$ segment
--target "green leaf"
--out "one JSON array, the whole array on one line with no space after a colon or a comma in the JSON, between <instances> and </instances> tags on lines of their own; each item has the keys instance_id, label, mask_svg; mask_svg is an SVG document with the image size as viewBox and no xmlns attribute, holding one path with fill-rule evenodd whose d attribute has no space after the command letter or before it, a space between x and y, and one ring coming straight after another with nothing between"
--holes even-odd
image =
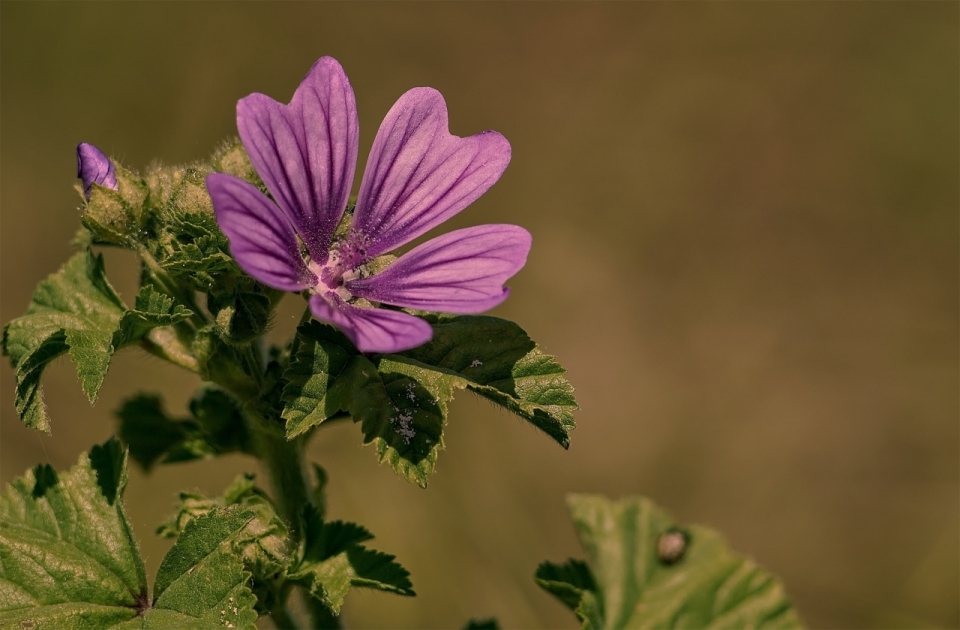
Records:
<instances>
[{"instance_id":1,"label":"green leaf","mask_svg":"<svg viewBox=\"0 0 960 630\"><path fill-rule=\"evenodd\" d=\"M80 457L78 464L68 471L57 474L48 466L42 466L13 481L0 498L0 626L21 624L32 621L35 627L68 628L110 627L121 621L135 617L146 605L147 587L143 564L120 499L127 481L124 450L113 439Z\"/></svg>"},{"instance_id":2,"label":"green leaf","mask_svg":"<svg viewBox=\"0 0 960 630\"><path fill-rule=\"evenodd\" d=\"M113 346L117 348L130 344L144 337L151 330L157 327L173 325L188 319L193 315L192 311L176 303L174 299L157 291L150 285L142 287L137 296L134 309L128 310L123 314L113 340Z\"/></svg>"},{"instance_id":3,"label":"green leaf","mask_svg":"<svg viewBox=\"0 0 960 630\"><path fill-rule=\"evenodd\" d=\"M586 592L596 593L597 588L589 568L584 562L570 558L567 563L561 565L545 562L540 565L535 574L535 580L540 586L558 598L572 610L576 610Z\"/></svg>"},{"instance_id":4,"label":"green leaf","mask_svg":"<svg viewBox=\"0 0 960 630\"><path fill-rule=\"evenodd\" d=\"M216 509L191 521L161 563L154 588L153 608L145 613L143 628L206 627L218 627L222 626L253 629L258 614L253 610L257 600L247 586L249 575L233 551L232 543L256 516L253 512L235 509Z\"/></svg>"},{"instance_id":5,"label":"green leaf","mask_svg":"<svg viewBox=\"0 0 960 630\"><path fill-rule=\"evenodd\" d=\"M212 212L187 209L177 206L183 199L175 193L172 197L168 207L160 214L163 221L156 244L156 257L161 267L169 272L181 282L189 284L198 291L207 291L224 275L240 275L239 269L229 253L227 240L220 230Z\"/></svg>"},{"instance_id":6,"label":"green leaf","mask_svg":"<svg viewBox=\"0 0 960 630\"><path fill-rule=\"evenodd\" d=\"M148 471L162 457L164 463L183 462L235 452L251 452L249 435L236 402L225 392L214 386L206 386L190 402L190 417L174 419L165 412L160 396L153 394L139 394L126 400L116 414L120 421L118 434L123 442L129 446L131 457Z\"/></svg>"},{"instance_id":7,"label":"green leaf","mask_svg":"<svg viewBox=\"0 0 960 630\"><path fill-rule=\"evenodd\" d=\"M214 318L218 332L226 342L236 344L248 343L266 332L269 325L273 306L273 301L281 292L268 288L247 276L229 277L230 282L220 282L208 292L207 307Z\"/></svg>"},{"instance_id":8,"label":"green leaf","mask_svg":"<svg viewBox=\"0 0 960 630\"><path fill-rule=\"evenodd\" d=\"M271 610L280 600L287 569L291 560L291 552L288 529L265 493L255 486L253 475L245 474L239 476L225 491L222 497L210 498L191 493L181 493L177 513L157 529L157 533L166 537L178 536L197 518L222 508L237 508L256 515L232 540L234 555L242 560L245 568L253 575L252 587L257 599L257 609L265 612Z\"/></svg>"},{"instance_id":9,"label":"green leaf","mask_svg":"<svg viewBox=\"0 0 960 630\"><path fill-rule=\"evenodd\" d=\"M84 390L91 402L95 401L97 393L107 372L111 357L117 349L137 341L155 327L171 325L189 317L192 313L150 288L144 288L138 296L135 309L128 311L105 277L102 256L93 254L89 249L75 255L57 272L39 284L25 315L7 324L3 336L3 350L11 359L17 379L15 403L18 413L27 426L49 433L50 423L43 404L40 380L42 372L51 361L65 352L69 352Z\"/></svg>"},{"instance_id":10,"label":"green leaf","mask_svg":"<svg viewBox=\"0 0 960 630\"><path fill-rule=\"evenodd\" d=\"M3 344L4 354L10 356L16 375L17 382L15 403L19 415L28 426L50 433L50 424L43 405L39 376L50 361L69 350L84 389L92 403L105 375L113 349L113 336L124 310L123 304L104 276L102 256L94 256L88 249L75 255L57 272L38 285L25 315L11 322L4 327Z\"/></svg>"},{"instance_id":11,"label":"green leaf","mask_svg":"<svg viewBox=\"0 0 960 630\"><path fill-rule=\"evenodd\" d=\"M575 425L571 414L576 407L573 390L556 360L542 352L515 323L489 317L429 316L434 329L434 340L416 349L396 355L362 356L338 330L313 320L299 327L288 368L283 375L288 382L282 397L288 438L296 437L327 420L346 412L361 424L364 444L374 444L380 461L387 462L401 477L425 487L443 444L442 433L447 417L447 404L457 389L470 389L526 419L565 446L569 444L569 432Z\"/></svg>"},{"instance_id":12,"label":"green leaf","mask_svg":"<svg viewBox=\"0 0 960 630\"><path fill-rule=\"evenodd\" d=\"M466 388L489 399L523 418L546 433L565 448L569 446L569 432L575 428L573 413L578 407L573 394L573 387L565 377L565 371L553 356L543 353L518 325L510 321L488 316L465 316L430 315L423 317L432 323L434 334L432 340L421 346L399 354L409 363L450 377L449 386L453 388Z\"/></svg>"},{"instance_id":13,"label":"green leaf","mask_svg":"<svg viewBox=\"0 0 960 630\"><path fill-rule=\"evenodd\" d=\"M303 557L297 569L290 574L291 580L304 586L335 615L339 614L345 596L351 586L366 587L407 596L414 596L408 572L394 561L394 556L368 549L359 544L373 538L369 531L359 525L341 521L323 522L314 506L307 506L305 513L306 528Z\"/></svg>"},{"instance_id":14,"label":"green leaf","mask_svg":"<svg viewBox=\"0 0 960 630\"><path fill-rule=\"evenodd\" d=\"M587 552L589 568L583 562L571 561L564 565L543 564L537 571L537 583L576 611L585 628L597 629L690 628L800 628L801 624L779 581L750 560L732 552L717 531L698 526L680 529L669 515L641 496L614 502L600 496L569 495L568 504L580 540Z\"/></svg>"},{"instance_id":15,"label":"green leaf","mask_svg":"<svg viewBox=\"0 0 960 630\"><path fill-rule=\"evenodd\" d=\"M341 411L346 411L348 391L353 385L352 378L358 366L348 367L355 358L360 368L367 367L369 374L376 371L355 348L344 335L332 327L312 320L299 325L292 349L289 364L283 375L287 382L281 398L284 408L281 416L286 422L286 434L290 439L302 434Z\"/></svg>"}]
</instances>

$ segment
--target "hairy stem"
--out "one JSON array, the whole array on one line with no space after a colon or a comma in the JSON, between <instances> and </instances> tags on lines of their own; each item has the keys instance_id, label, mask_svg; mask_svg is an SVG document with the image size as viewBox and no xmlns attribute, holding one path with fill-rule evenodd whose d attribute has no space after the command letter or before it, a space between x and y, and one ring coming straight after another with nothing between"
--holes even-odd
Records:
<instances>
[{"instance_id":1,"label":"hairy stem","mask_svg":"<svg viewBox=\"0 0 960 630\"><path fill-rule=\"evenodd\" d=\"M291 614L287 609L285 604L272 609L270 613L271 619L278 630L297 630L299 627Z\"/></svg>"},{"instance_id":2,"label":"hairy stem","mask_svg":"<svg viewBox=\"0 0 960 630\"><path fill-rule=\"evenodd\" d=\"M303 458L303 443L301 439L287 440L283 427L278 422L264 416L256 407L256 403L246 402L243 411L253 442L255 451L270 476L273 496L279 513L284 520L289 523L291 540L299 542L303 533L303 509L311 500L306 469Z\"/></svg>"}]
</instances>

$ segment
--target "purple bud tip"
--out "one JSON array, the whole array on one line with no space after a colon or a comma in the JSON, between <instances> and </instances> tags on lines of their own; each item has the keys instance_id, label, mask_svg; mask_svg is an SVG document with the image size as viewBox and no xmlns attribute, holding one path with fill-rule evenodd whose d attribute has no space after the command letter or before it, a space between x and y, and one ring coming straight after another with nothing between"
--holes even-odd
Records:
<instances>
[{"instance_id":1,"label":"purple bud tip","mask_svg":"<svg viewBox=\"0 0 960 630\"><path fill-rule=\"evenodd\" d=\"M77 176L82 180L85 196L89 199L90 191L93 184L97 184L115 190L117 185L113 164L106 155L95 146L88 143L80 143L77 148L78 172Z\"/></svg>"}]
</instances>

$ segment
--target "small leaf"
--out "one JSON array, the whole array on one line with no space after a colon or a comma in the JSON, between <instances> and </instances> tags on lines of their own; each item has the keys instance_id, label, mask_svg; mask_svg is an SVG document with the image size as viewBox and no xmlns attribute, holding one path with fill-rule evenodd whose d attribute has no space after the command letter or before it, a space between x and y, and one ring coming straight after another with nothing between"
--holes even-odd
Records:
<instances>
[{"instance_id":1,"label":"small leaf","mask_svg":"<svg viewBox=\"0 0 960 630\"><path fill-rule=\"evenodd\" d=\"M190 310L176 303L174 299L157 291L150 285L142 287L136 298L134 309L126 311L120 321L118 329L114 335L113 346L117 348L130 344L144 337L153 328L172 325L189 319L193 314Z\"/></svg>"},{"instance_id":2,"label":"small leaf","mask_svg":"<svg viewBox=\"0 0 960 630\"><path fill-rule=\"evenodd\" d=\"M543 353L515 323L489 317L459 317L428 315L434 329L434 339L415 350L393 355L361 355L337 329L313 320L299 326L289 365L284 375L288 382L283 394L287 438L296 437L338 414L349 413L362 428L364 444L374 444L380 461L388 463L401 477L425 487L443 446L442 432L447 419L447 405L456 389L470 389L526 419L566 447L574 424L571 412L577 408L572 389L556 359Z\"/></svg>"},{"instance_id":3,"label":"small leaf","mask_svg":"<svg viewBox=\"0 0 960 630\"><path fill-rule=\"evenodd\" d=\"M215 386L206 386L190 402L191 417L174 419L165 412L160 397L154 394L139 394L126 400L116 414L120 421L118 433L123 442L129 446L131 457L148 471L162 457L164 463L183 462L235 452L251 452L250 439L238 407L231 397Z\"/></svg>"},{"instance_id":4,"label":"small leaf","mask_svg":"<svg viewBox=\"0 0 960 630\"><path fill-rule=\"evenodd\" d=\"M537 583L572 608L583 622L583 628L632 629L661 628L800 628L800 620L787 599L779 581L750 560L732 552L717 532L700 526L680 529L667 514L646 498L636 497L614 502L599 496L569 495L568 504L580 540L587 552L589 566L575 560L564 565L542 564L537 572ZM680 553L664 558L663 536L673 537L681 531L687 547Z\"/></svg>"},{"instance_id":5,"label":"small leaf","mask_svg":"<svg viewBox=\"0 0 960 630\"><path fill-rule=\"evenodd\" d=\"M112 345L113 335L124 310L123 304L104 276L102 256L94 256L88 249L75 255L57 272L38 285L25 315L11 322L4 327L3 344L4 354L10 356L17 378L15 405L20 416L27 426L49 433L49 420L44 409L39 381L43 369L56 357L69 350L84 389L92 403L105 375L113 349Z\"/></svg>"},{"instance_id":6,"label":"small leaf","mask_svg":"<svg viewBox=\"0 0 960 630\"><path fill-rule=\"evenodd\" d=\"M3 351L10 357L17 376L15 406L26 426L50 433L50 424L43 404L40 378L45 366L68 350L83 388L90 401L94 402L115 351L125 345L136 342L155 327L174 324L190 316L191 312L150 288L141 289L135 310L127 310L105 277L102 257L86 250L72 257L59 271L39 284L25 315L7 324L3 336Z\"/></svg>"},{"instance_id":7,"label":"small leaf","mask_svg":"<svg viewBox=\"0 0 960 630\"><path fill-rule=\"evenodd\" d=\"M565 377L565 371L553 357L542 352L518 325L507 320L486 316L463 316L429 315L424 318L431 322L435 336L428 343L399 355L425 367L453 377L451 387L470 389L515 413L546 433L566 448L569 444L569 433L575 426L572 412L578 408L572 387Z\"/></svg>"},{"instance_id":8,"label":"small leaf","mask_svg":"<svg viewBox=\"0 0 960 630\"><path fill-rule=\"evenodd\" d=\"M585 592L596 592L597 588L589 568L584 562L570 558L565 564L561 565L545 562L540 565L535 574L537 584L558 598L572 610L577 609Z\"/></svg>"},{"instance_id":9,"label":"small leaf","mask_svg":"<svg viewBox=\"0 0 960 630\"><path fill-rule=\"evenodd\" d=\"M247 586L249 575L232 549L232 542L256 516L253 512L236 509L216 509L191 521L162 561L155 583L153 608L144 615L143 628L163 628L225 626L253 630L257 615L254 609L257 600Z\"/></svg>"},{"instance_id":10,"label":"small leaf","mask_svg":"<svg viewBox=\"0 0 960 630\"><path fill-rule=\"evenodd\" d=\"M286 422L286 434L290 440L342 411L346 411L347 404L346 400L347 392L353 385L350 379L354 371L347 372L348 366L354 358L361 356L345 336L333 327L312 320L303 324L298 328L289 364L283 375L287 382L281 398L285 406L281 416Z\"/></svg>"},{"instance_id":11,"label":"small leaf","mask_svg":"<svg viewBox=\"0 0 960 630\"><path fill-rule=\"evenodd\" d=\"M95 447L90 455L83 454L71 470L57 474L48 466L42 466L13 481L0 498L0 626L31 627L23 624L32 621L36 627L110 627L124 620L133 618L146 604L147 587L143 564L120 499L126 483L125 454L116 441L112 439L100 447Z\"/></svg>"},{"instance_id":12,"label":"small leaf","mask_svg":"<svg viewBox=\"0 0 960 630\"><path fill-rule=\"evenodd\" d=\"M315 508L308 506L305 512L306 527L303 558L296 570L289 575L291 580L304 586L334 614L338 615L345 596L351 586L366 587L408 596L414 595L408 572L394 561L394 556L368 549L358 543L374 538L365 528L355 524L341 521L323 522Z\"/></svg>"},{"instance_id":13,"label":"small leaf","mask_svg":"<svg viewBox=\"0 0 960 630\"><path fill-rule=\"evenodd\" d=\"M176 514L158 529L158 534L167 537L179 536L192 521L218 509L235 508L254 513L255 517L231 541L234 555L243 561L245 569L252 573L253 579L251 585L257 599L257 609L266 613L281 601L281 594L291 556L288 529L265 493L255 486L253 475L245 474L239 476L225 491L223 497L209 498L190 493L180 493L181 501Z\"/></svg>"}]
</instances>

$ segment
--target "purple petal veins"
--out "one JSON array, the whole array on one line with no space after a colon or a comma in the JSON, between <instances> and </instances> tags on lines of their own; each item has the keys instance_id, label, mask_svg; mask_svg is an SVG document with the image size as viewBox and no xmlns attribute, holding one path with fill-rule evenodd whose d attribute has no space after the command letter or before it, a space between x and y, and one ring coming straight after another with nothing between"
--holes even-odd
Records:
<instances>
[{"instance_id":1,"label":"purple petal veins","mask_svg":"<svg viewBox=\"0 0 960 630\"><path fill-rule=\"evenodd\" d=\"M510 161L511 149L506 139L497 132L489 131L462 139L449 133L446 105L441 94L432 88L414 88L403 95L387 114L376 136L363 177L351 230L370 238L370 256L380 255L407 243L455 215L478 198L498 180Z\"/></svg>"},{"instance_id":2,"label":"purple petal veins","mask_svg":"<svg viewBox=\"0 0 960 630\"><path fill-rule=\"evenodd\" d=\"M314 260L322 260L326 255L334 232L346 207L355 172L359 137L359 126L353 90L341 66L333 58L325 57L316 62L296 91L290 104L283 105L262 94L253 94L239 101L237 111L239 133L253 165L273 197L294 226Z\"/></svg>"},{"instance_id":3,"label":"purple petal veins","mask_svg":"<svg viewBox=\"0 0 960 630\"><path fill-rule=\"evenodd\" d=\"M369 277L346 282L346 287L352 295L397 306L453 313L476 313L485 311L498 305L508 296L509 291L502 284L524 266L531 244L531 236L525 229L512 225L483 225L454 231L431 240L405 254L380 273Z\"/></svg>"},{"instance_id":4,"label":"purple petal veins","mask_svg":"<svg viewBox=\"0 0 960 630\"><path fill-rule=\"evenodd\" d=\"M243 270L259 281L278 289L294 292L310 288L316 284L317 278L308 268L300 253L294 229L280 209L253 185L236 177L224 174L212 174L207 176L206 183L214 203L215 212L218 223L230 242L231 252Z\"/></svg>"},{"instance_id":5,"label":"purple petal veins","mask_svg":"<svg viewBox=\"0 0 960 630\"><path fill-rule=\"evenodd\" d=\"M95 146L88 143L81 143L77 145L78 177L82 180L85 196L89 199L91 188L94 183L114 190L118 189L115 174L115 167L106 155Z\"/></svg>"},{"instance_id":6,"label":"purple petal veins","mask_svg":"<svg viewBox=\"0 0 960 630\"><path fill-rule=\"evenodd\" d=\"M332 303L319 294L311 296L309 303L313 315L319 319L337 325L360 351L384 353L398 352L419 346L431 339L433 330L427 322L417 317L402 312L377 308L359 308L345 303Z\"/></svg>"},{"instance_id":7,"label":"purple petal veins","mask_svg":"<svg viewBox=\"0 0 960 630\"><path fill-rule=\"evenodd\" d=\"M493 130L462 139L449 133L446 104L437 90L419 87L405 93L390 110L378 132L362 180L357 204L347 236L333 238L346 207L355 171L359 133L355 97L345 73L335 59L323 57L312 67L287 106L255 93L238 102L237 114L240 136L254 166L272 196L272 200L254 186L229 174L208 175L207 182L218 223L230 241L231 252L242 269L264 284L287 291L308 291L310 309L315 318L334 324L363 352L397 352L421 345L432 337L432 327L422 319L378 304L457 313L480 313L501 303L510 292L502 284L524 266L532 239L525 229L510 225L486 225L455 231L417 246L374 276L364 266L374 258L407 243L464 209L497 181L510 161L510 144Z\"/></svg>"}]
</instances>

